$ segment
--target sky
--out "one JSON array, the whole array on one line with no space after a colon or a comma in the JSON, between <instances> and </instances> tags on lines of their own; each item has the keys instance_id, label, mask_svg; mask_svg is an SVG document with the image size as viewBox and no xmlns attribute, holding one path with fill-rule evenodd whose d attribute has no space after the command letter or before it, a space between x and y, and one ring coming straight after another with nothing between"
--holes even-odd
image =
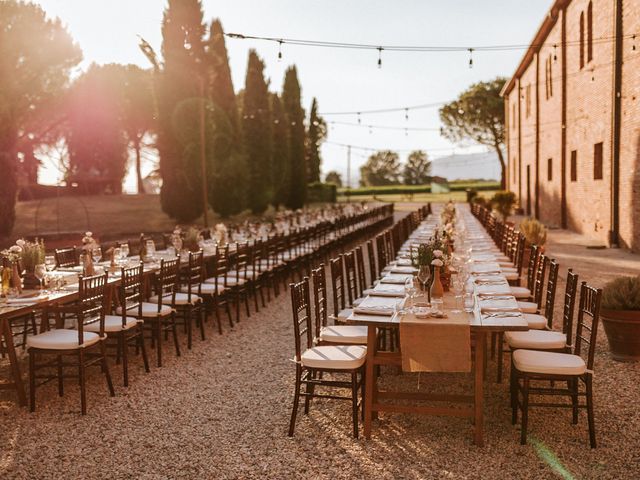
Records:
<instances>
[{"instance_id":1,"label":"sky","mask_svg":"<svg viewBox=\"0 0 640 480\"><path fill-rule=\"evenodd\" d=\"M219 17L226 32L257 36L386 45L464 46L529 44L553 0L265 0L264 0L202 0L205 22ZM250 40L226 39L235 91L243 87L249 48L254 48L266 63L265 76L269 78L271 91L281 91L285 69L292 64L296 64L302 89L303 105L308 113L313 96L317 98L321 113L383 109L450 101L474 82L489 80L499 75L511 77L525 50L473 53L473 68L469 68L469 54L465 52L382 52L382 65L379 69L377 51L337 49L282 45L282 59L278 61L278 47L275 43ZM162 15L167 2L162 0L37 0L49 16L60 18L84 52L84 60L79 68L84 70L92 63L131 63L148 68L148 62L138 48L138 34L144 38L160 53ZM324 115L329 127L327 142L322 145L323 171L336 170L347 179L347 148L338 144L398 151L403 161L410 150L423 149L432 158L458 153L484 151L485 147L456 145L439 136L440 123L436 107L406 112L360 115L360 127L356 115ZM354 186L358 168L371 152L357 148L351 148L351 172ZM44 171L41 180L56 181L53 171ZM431 131L403 131L404 127L435 129ZM403 128L398 130L375 129L376 125ZM133 187L134 179L128 175L125 188Z\"/></svg>"}]
</instances>

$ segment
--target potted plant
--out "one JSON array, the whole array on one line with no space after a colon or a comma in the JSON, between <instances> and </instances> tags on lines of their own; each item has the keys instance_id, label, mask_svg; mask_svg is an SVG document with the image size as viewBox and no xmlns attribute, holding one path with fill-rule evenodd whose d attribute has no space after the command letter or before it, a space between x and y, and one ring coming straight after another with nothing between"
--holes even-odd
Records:
<instances>
[{"instance_id":1,"label":"potted plant","mask_svg":"<svg viewBox=\"0 0 640 480\"><path fill-rule=\"evenodd\" d=\"M504 222L507 223L508 218L512 213L514 207L516 203L516 196L514 192L506 191L497 191L493 196L490 201L493 210L497 211L502 217Z\"/></svg>"},{"instance_id":2,"label":"potted plant","mask_svg":"<svg viewBox=\"0 0 640 480\"><path fill-rule=\"evenodd\" d=\"M523 220L519 225L519 229L525 237L526 241L525 248L523 255L523 264L527 266L531 252L530 247L535 244L539 249L541 253L544 253L545 246L547 238L547 228L539 221L530 217Z\"/></svg>"},{"instance_id":3,"label":"potted plant","mask_svg":"<svg viewBox=\"0 0 640 480\"><path fill-rule=\"evenodd\" d=\"M634 277L619 277L604 285L603 291L600 315L609 344L612 358L618 361L640 361L640 276Z\"/></svg>"}]
</instances>

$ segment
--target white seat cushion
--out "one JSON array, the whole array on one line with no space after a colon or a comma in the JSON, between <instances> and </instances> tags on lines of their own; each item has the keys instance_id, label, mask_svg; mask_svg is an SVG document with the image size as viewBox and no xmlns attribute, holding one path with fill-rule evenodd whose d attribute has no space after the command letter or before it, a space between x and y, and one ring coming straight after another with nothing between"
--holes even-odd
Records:
<instances>
[{"instance_id":1,"label":"white seat cushion","mask_svg":"<svg viewBox=\"0 0 640 480\"><path fill-rule=\"evenodd\" d=\"M503 276L504 276L506 280L511 281L515 281L519 279L519 276L517 272L503 272Z\"/></svg>"},{"instance_id":2,"label":"white seat cushion","mask_svg":"<svg viewBox=\"0 0 640 480\"><path fill-rule=\"evenodd\" d=\"M506 332L505 338L510 348L515 349L549 350L554 349L562 349L566 344L566 335L560 332L541 330L529 330L531 331Z\"/></svg>"},{"instance_id":3,"label":"white seat cushion","mask_svg":"<svg viewBox=\"0 0 640 480\"><path fill-rule=\"evenodd\" d=\"M346 325L337 325L333 326L329 326L321 328L320 337L320 341L327 342L345 344L361 344L366 345L367 341L367 332L368 330L366 326Z\"/></svg>"},{"instance_id":4,"label":"white seat cushion","mask_svg":"<svg viewBox=\"0 0 640 480\"><path fill-rule=\"evenodd\" d=\"M512 261L511 260L507 255L501 254L497 254L496 256L496 260L500 263L501 262L507 263L505 264L513 265Z\"/></svg>"},{"instance_id":5,"label":"white seat cushion","mask_svg":"<svg viewBox=\"0 0 640 480\"><path fill-rule=\"evenodd\" d=\"M357 306L364 301L365 297L361 297L361 298L354 299L353 303L352 304L354 307Z\"/></svg>"},{"instance_id":6,"label":"white seat cushion","mask_svg":"<svg viewBox=\"0 0 640 480\"><path fill-rule=\"evenodd\" d=\"M511 266L500 266L500 269L502 273L517 273L517 269L515 267Z\"/></svg>"},{"instance_id":7,"label":"white seat cushion","mask_svg":"<svg viewBox=\"0 0 640 480\"><path fill-rule=\"evenodd\" d=\"M538 307L537 303L533 302L523 301L518 301L517 303L519 308L521 312L526 313L537 313L538 309Z\"/></svg>"},{"instance_id":8,"label":"white seat cushion","mask_svg":"<svg viewBox=\"0 0 640 480\"><path fill-rule=\"evenodd\" d=\"M232 286L241 285L245 284L247 280L243 278L237 279L234 272L233 276L228 275L227 280L227 286L232 287ZM215 284L215 277L205 279L205 283ZM224 286L224 277L220 277L218 280L219 286Z\"/></svg>"},{"instance_id":9,"label":"white seat cushion","mask_svg":"<svg viewBox=\"0 0 640 480\"><path fill-rule=\"evenodd\" d=\"M524 313L524 317L527 322L530 329L541 330L547 328L548 322L545 316L540 314L530 313Z\"/></svg>"},{"instance_id":10,"label":"white seat cushion","mask_svg":"<svg viewBox=\"0 0 640 480\"><path fill-rule=\"evenodd\" d=\"M525 287L513 286L510 287L510 288L512 295L513 295L517 298L527 298L531 297L531 293L529 289Z\"/></svg>"},{"instance_id":11,"label":"white seat cushion","mask_svg":"<svg viewBox=\"0 0 640 480\"><path fill-rule=\"evenodd\" d=\"M515 268L514 264L509 260L499 260L498 263L500 265L501 269L505 269Z\"/></svg>"},{"instance_id":12,"label":"white seat cushion","mask_svg":"<svg viewBox=\"0 0 640 480\"><path fill-rule=\"evenodd\" d=\"M202 283L200 286L200 295L215 295L216 291L215 281L214 283ZM198 285L192 285L192 294L198 294ZM181 293L188 293L188 286L184 285L181 289ZM218 288L219 293L224 291L224 287L220 286Z\"/></svg>"},{"instance_id":13,"label":"white seat cushion","mask_svg":"<svg viewBox=\"0 0 640 480\"><path fill-rule=\"evenodd\" d=\"M187 293L175 293L175 305L187 305L190 303L193 305L202 301L202 299L196 295L192 293L191 297L191 301L189 303L189 297ZM163 296L163 303L167 305L171 305L172 298L172 294L167 294ZM149 298L149 302L154 304L158 302L158 295Z\"/></svg>"},{"instance_id":14,"label":"white seat cushion","mask_svg":"<svg viewBox=\"0 0 640 480\"><path fill-rule=\"evenodd\" d=\"M586 370L586 365L583 359L579 356L570 354L522 349L513 351L513 362L515 367L522 372L564 375L582 375Z\"/></svg>"},{"instance_id":15,"label":"white seat cushion","mask_svg":"<svg viewBox=\"0 0 640 480\"><path fill-rule=\"evenodd\" d=\"M346 322L347 318L353 313L353 309L348 308L340 311L339 312L336 320L340 322Z\"/></svg>"},{"instance_id":16,"label":"white seat cushion","mask_svg":"<svg viewBox=\"0 0 640 480\"><path fill-rule=\"evenodd\" d=\"M111 333L121 331L128 330L132 328L138 324L139 320L135 318L129 316L125 317L125 325L123 328L122 321L122 315L105 315L105 323L104 332ZM84 331L99 332L100 325L99 322L93 322L84 326Z\"/></svg>"},{"instance_id":17,"label":"white seat cushion","mask_svg":"<svg viewBox=\"0 0 640 480\"><path fill-rule=\"evenodd\" d=\"M170 306L166 305L161 306L160 312L158 312L158 307L157 303L142 302L142 317L147 317L166 316L171 314L173 310ZM137 307L129 307L127 310L128 314L137 315L138 311ZM115 310L118 315L122 315L122 309L123 308L119 307Z\"/></svg>"},{"instance_id":18,"label":"white seat cushion","mask_svg":"<svg viewBox=\"0 0 640 480\"><path fill-rule=\"evenodd\" d=\"M95 344L101 339L98 334L91 332L83 332L83 342L81 346L78 342L79 336L78 330L62 329L55 329L36 335L27 337L27 346L32 348L56 350L66 350L84 348Z\"/></svg>"},{"instance_id":19,"label":"white seat cushion","mask_svg":"<svg viewBox=\"0 0 640 480\"><path fill-rule=\"evenodd\" d=\"M366 347L355 345L345 345L341 346L319 346L308 349L301 354L301 364L306 367L324 369L355 369L360 367L365 363L366 353Z\"/></svg>"}]
</instances>

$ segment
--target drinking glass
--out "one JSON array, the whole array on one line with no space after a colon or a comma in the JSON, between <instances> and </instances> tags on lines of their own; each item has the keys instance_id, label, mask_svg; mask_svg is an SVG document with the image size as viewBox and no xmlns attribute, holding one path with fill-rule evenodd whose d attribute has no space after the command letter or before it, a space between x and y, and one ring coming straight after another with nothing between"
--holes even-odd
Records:
<instances>
[{"instance_id":1,"label":"drinking glass","mask_svg":"<svg viewBox=\"0 0 640 480\"><path fill-rule=\"evenodd\" d=\"M55 268L56 264L55 256L53 255L46 255L44 258L44 263L47 271L50 272Z\"/></svg>"},{"instance_id":2,"label":"drinking glass","mask_svg":"<svg viewBox=\"0 0 640 480\"><path fill-rule=\"evenodd\" d=\"M422 290L426 292L426 283L430 280L431 276L430 266L422 265L419 269L418 274L417 276L422 285Z\"/></svg>"},{"instance_id":3,"label":"drinking glass","mask_svg":"<svg viewBox=\"0 0 640 480\"><path fill-rule=\"evenodd\" d=\"M468 313L469 313L473 312L474 306L474 298L473 293L465 292L464 295L464 311Z\"/></svg>"},{"instance_id":4,"label":"drinking glass","mask_svg":"<svg viewBox=\"0 0 640 480\"><path fill-rule=\"evenodd\" d=\"M130 253L130 251L128 243L124 243L120 245L121 254L121 258L123 261L126 260Z\"/></svg>"},{"instance_id":5,"label":"drinking glass","mask_svg":"<svg viewBox=\"0 0 640 480\"><path fill-rule=\"evenodd\" d=\"M42 282L46 275L46 267L44 263L42 264L37 264L34 269L34 273L35 277L39 280L41 289L42 287Z\"/></svg>"},{"instance_id":6,"label":"drinking glass","mask_svg":"<svg viewBox=\"0 0 640 480\"><path fill-rule=\"evenodd\" d=\"M146 243L147 256L152 259L155 257L156 250L155 246L155 242L152 240L147 240Z\"/></svg>"},{"instance_id":7,"label":"drinking glass","mask_svg":"<svg viewBox=\"0 0 640 480\"><path fill-rule=\"evenodd\" d=\"M119 247L114 247L113 254L113 259L114 263L119 265L121 262L121 248Z\"/></svg>"},{"instance_id":8,"label":"drinking glass","mask_svg":"<svg viewBox=\"0 0 640 480\"><path fill-rule=\"evenodd\" d=\"M464 281L461 275L458 274L453 277L452 287L455 298L455 308L451 310L454 313L458 313L462 312L462 304L464 288Z\"/></svg>"}]
</instances>

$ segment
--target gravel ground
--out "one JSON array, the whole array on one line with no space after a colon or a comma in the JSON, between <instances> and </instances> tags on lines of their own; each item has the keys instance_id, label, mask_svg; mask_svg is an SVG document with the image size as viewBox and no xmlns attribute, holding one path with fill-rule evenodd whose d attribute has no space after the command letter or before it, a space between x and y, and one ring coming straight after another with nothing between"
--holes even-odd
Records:
<instances>
[{"instance_id":1,"label":"gravel ground","mask_svg":"<svg viewBox=\"0 0 640 480\"><path fill-rule=\"evenodd\" d=\"M99 370L90 373L88 383L88 416L80 416L78 388L69 380L62 399L52 383L38 389L38 411L31 415L26 408L18 408L11 394L0 392L0 479L138 478L143 479L186 478L408 478L588 478L635 479L640 477L640 410L637 405L640 381L640 364L624 364L610 361L604 333L599 336L595 383L596 421L599 449L589 449L585 412L581 412L578 426L570 425L570 410L538 409L531 413L529 446L519 446L519 429L511 425L507 383L495 384L495 363L489 362L485 412L486 446L480 449L472 444L472 425L464 419L385 414L375 423L371 441L352 439L349 403L314 399L309 416L299 413L295 438L286 435L291 406L294 376L292 332L289 297L283 294L261 311L218 336L210 321L207 341L194 340L194 348L178 358L166 347L166 365L145 375L139 359L132 360L130 388L123 388L120 368L112 367L117 396L110 398ZM607 268L607 274L598 274L595 268L604 251L588 250L566 232L551 232L548 250L560 260L562 277L570 265L584 278L598 285L614 272L636 273L640 257L619 251L605 251L612 257L597 268ZM383 371L382 383L416 389L454 389L471 391L471 377L460 375L399 375L394 371Z\"/></svg>"}]
</instances>

